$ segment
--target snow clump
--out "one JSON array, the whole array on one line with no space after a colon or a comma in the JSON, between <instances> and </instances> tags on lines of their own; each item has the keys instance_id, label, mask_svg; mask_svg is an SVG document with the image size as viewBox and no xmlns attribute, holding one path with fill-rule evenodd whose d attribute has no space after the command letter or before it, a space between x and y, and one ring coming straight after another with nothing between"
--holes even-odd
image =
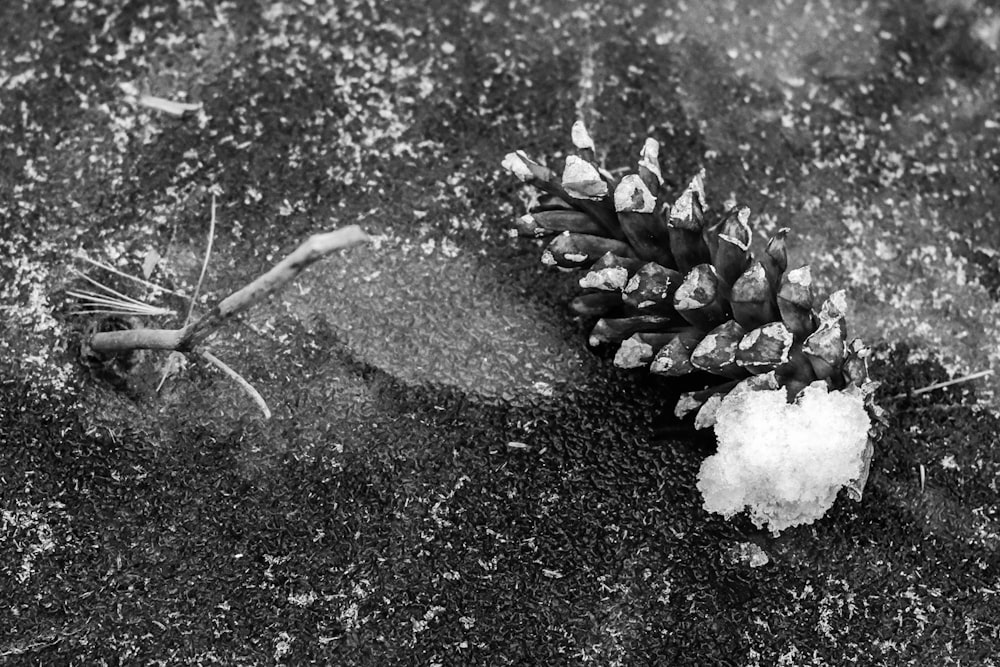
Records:
<instances>
[{"instance_id":1,"label":"snow clump","mask_svg":"<svg viewBox=\"0 0 1000 667\"><path fill-rule=\"evenodd\" d=\"M868 431L872 424L861 391L854 387L839 391L829 391L825 382L819 381L808 386L789 404L785 388L769 390L740 385L722 400L713 414L719 451L702 462L697 485L708 511L730 517L746 508L756 527L767 526L774 535L791 526L813 523L832 507L840 488L847 486L858 498L867 476L871 453Z\"/></svg>"}]
</instances>

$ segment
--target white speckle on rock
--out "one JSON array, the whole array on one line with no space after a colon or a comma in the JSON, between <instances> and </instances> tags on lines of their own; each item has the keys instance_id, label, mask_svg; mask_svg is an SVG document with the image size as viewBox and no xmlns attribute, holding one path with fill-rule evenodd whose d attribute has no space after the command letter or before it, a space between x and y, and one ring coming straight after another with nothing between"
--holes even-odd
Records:
<instances>
[{"instance_id":1,"label":"white speckle on rock","mask_svg":"<svg viewBox=\"0 0 1000 667\"><path fill-rule=\"evenodd\" d=\"M294 637L287 632L281 632L276 639L274 645L274 651L273 655L275 661L279 661L291 652L291 646L294 641Z\"/></svg>"},{"instance_id":2,"label":"white speckle on rock","mask_svg":"<svg viewBox=\"0 0 1000 667\"><path fill-rule=\"evenodd\" d=\"M4 535L9 541L11 547L21 558L19 566L14 576L18 583L24 584L33 576L36 561L44 554L53 551L56 547L52 528L38 509L32 508L4 510L0 514L0 535ZM51 503L50 507L62 507L61 503Z\"/></svg>"},{"instance_id":3,"label":"white speckle on rock","mask_svg":"<svg viewBox=\"0 0 1000 667\"><path fill-rule=\"evenodd\" d=\"M946 455L940 460L940 464L943 468L956 470L960 469L960 467L955 459L954 455Z\"/></svg>"},{"instance_id":4,"label":"white speckle on rock","mask_svg":"<svg viewBox=\"0 0 1000 667\"><path fill-rule=\"evenodd\" d=\"M307 607L316 601L317 597L316 593L312 591L299 594L289 594L288 601L295 606L303 607Z\"/></svg>"},{"instance_id":5,"label":"white speckle on rock","mask_svg":"<svg viewBox=\"0 0 1000 667\"><path fill-rule=\"evenodd\" d=\"M542 381L538 381L533 383L532 388L535 392L542 396L546 397L550 397L554 395L554 391L552 386L550 383Z\"/></svg>"}]
</instances>

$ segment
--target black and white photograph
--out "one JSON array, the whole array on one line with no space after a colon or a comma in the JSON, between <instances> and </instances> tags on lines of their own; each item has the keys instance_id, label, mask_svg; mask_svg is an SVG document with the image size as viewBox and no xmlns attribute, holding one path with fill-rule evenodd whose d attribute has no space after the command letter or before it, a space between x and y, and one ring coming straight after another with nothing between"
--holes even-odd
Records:
<instances>
[{"instance_id":1,"label":"black and white photograph","mask_svg":"<svg viewBox=\"0 0 1000 667\"><path fill-rule=\"evenodd\" d=\"M1000 64L999 0L0 0L0 666L138 666L593 667L1000 667Z\"/></svg>"}]
</instances>

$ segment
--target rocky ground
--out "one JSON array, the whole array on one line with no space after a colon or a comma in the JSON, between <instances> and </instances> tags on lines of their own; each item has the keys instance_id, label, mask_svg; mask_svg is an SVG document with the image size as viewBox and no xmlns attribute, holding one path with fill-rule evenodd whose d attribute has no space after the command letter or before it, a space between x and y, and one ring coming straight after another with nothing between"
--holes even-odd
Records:
<instances>
[{"instance_id":1,"label":"rocky ground","mask_svg":"<svg viewBox=\"0 0 1000 667\"><path fill-rule=\"evenodd\" d=\"M0 662L7 664L728 665L992 665L1000 647L997 382L991 377L911 398L908 390L997 365L1000 327L1000 5L994 0L643 3L334 1L121 3L108 0L0 2ZM711 442L650 436L668 386L620 371L585 345L586 325L565 312L574 280L538 264L539 248L505 233L527 195L498 163L514 147L559 163L574 119L586 119L608 166L631 165L646 135L661 140L664 172L679 185L704 166L713 207L731 198L752 206L759 244L778 227L791 226L792 265L810 263L822 291L848 287L854 331L878 347L875 370L889 419L863 503L841 499L826 519L775 537L703 511L694 478ZM89 318L73 315L79 268L140 299L154 297L140 286L81 263L79 253L189 294L198 281L213 194L219 204L214 252L199 307L210 305L274 263L312 233L358 222L376 238L312 267L288 290L219 333L211 348L259 389L275 414L266 422L245 394L214 368L192 365L157 389L166 355L150 353L112 374L85 367L77 351ZM181 118L139 103L143 93L203 106ZM177 326L187 310L184 299L156 299L181 313L146 326Z\"/></svg>"}]
</instances>

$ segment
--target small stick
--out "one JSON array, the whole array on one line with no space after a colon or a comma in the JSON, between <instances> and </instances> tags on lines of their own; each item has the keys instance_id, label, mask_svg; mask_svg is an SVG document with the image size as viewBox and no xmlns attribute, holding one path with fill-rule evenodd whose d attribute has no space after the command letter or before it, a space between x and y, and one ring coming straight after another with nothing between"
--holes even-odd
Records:
<instances>
[{"instance_id":1,"label":"small stick","mask_svg":"<svg viewBox=\"0 0 1000 667\"><path fill-rule=\"evenodd\" d=\"M272 414L263 398L255 388L235 371L208 351L195 348L232 317L263 300L292 281L309 265L334 251L367 241L369 237L356 224L329 233L313 235L288 256L264 274L217 304L211 311L194 322L177 329L137 329L95 333L90 340L90 346L94 351L109 354L122 353L137 349L163 349L187 354L194 353L221 370L238 384L254 401L268 420ZM193 308L209 259L215 228L215 203L213 197L212 222L201 276L191 303ZM169 372L169 367L161 380L158 392Z\"/></svg>"},{"instance_id":2,"label":"small stick","mask_svg":"<svg viewBox=\"0 0 1000 667\"><path fill-rule=\"evenodd\" d=\"M224 299L199 319L179 329L135 329L96 333L91 337L90 345L95 352L111 354L128 352L137 349L160 349L187 352L191 351L231 318L263 300L289 283L311 264L334 251L365 242L370 238L356 224L335 231L311 236L294 251L264 274Z\"/></svg>"},{"instance_id":3,"label":"small stick","mask_svg":"<svg viewBox=\"0 0 1000 667\"><path fill-rule=\"evenodd\" d=\"M890 399L898 399L905 398L909 396L915 396L930 392L939 389L985 377L993 374L994 370L985 370L950 380L929 385L911 392L906 392L897 394L890 397Z\"/></svg>"},{"instance_id":4,"label":"small stick","mask_svg":"<svg viewBox=\"0 0 1000 667\"><path fill-rule=\"evenodd\" d=\"M221 370L232 379L252 398L264 415L264 419L270 419L271 413L265 401L261 395L250 383L234 370L207 350L199 350L198 354L204 359Z\"/></svg>"}]
</instances>

